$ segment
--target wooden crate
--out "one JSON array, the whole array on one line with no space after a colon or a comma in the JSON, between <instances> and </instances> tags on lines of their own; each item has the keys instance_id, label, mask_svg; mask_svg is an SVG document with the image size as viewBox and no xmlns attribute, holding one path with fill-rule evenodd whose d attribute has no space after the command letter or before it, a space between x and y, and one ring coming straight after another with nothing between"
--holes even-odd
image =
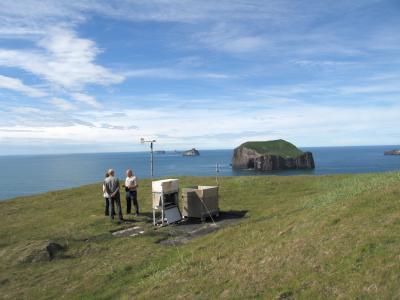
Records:
<instances>
[{"instance_id":1,"label":"wooden crate","mask_svg":"<svg viewBox=\"0 0 400 300\"><path fill-rule=\"evenodd\" d=\"M218 186L197 186L190 188L182 188L182 213L183 217L192 218L199 218L203 220L211 216L219 216L218 190Z\"/></svg>"}]
</instances>

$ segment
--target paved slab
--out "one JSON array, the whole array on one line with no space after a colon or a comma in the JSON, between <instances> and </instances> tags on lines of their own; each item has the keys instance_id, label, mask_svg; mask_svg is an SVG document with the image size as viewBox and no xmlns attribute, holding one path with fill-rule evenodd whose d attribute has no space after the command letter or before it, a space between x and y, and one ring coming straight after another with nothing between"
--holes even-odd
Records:
<instances>
[{"instance_id":1,"label":"paved slab","mask_svg":"<svg viewBox=\"0 0 400 300\"><path fill-rule=\"evenodd\" d=\"M169 233L166 235L158 241L160 244L169 245L176 245L183 244L187 242L196 237L205 235L234 224L238 222L244 218L247 212L248 211L231 211L229 212L221 212L218 218L209 219L205 222L201 222L200 220L196 219L188 219L176 224L175 224L162 228L162 231Z\"/></svg>"},{"instance_id":2,"label":"paved slab","mask_svg":"<svg viewBox=\"0 0 400 300\"><path fill-rule=\"evenodd\" d=\"M142 227L137 226L133 226L135 227L132 227L125 229L113 232L112 235L118 237L123 237L130 236L132 237L137 236L141 234L144 234L145 232Z\"/></svg>"},{"instance_id":3,"label":"paved slab","mask_svg":"<svg viewBox=\"0 0 400 300\"><path fill-rule=\"evenodd\" d=\"M148 223L141 226L134 226L126 228L113 232L112 235L116 237L136 237L150 232L160 237L156 242L165 245L176 245L183 244L194 238L208 234L238 222L244 218L247 212L248 211L231 211L227 212L221 212L218 218L210 218L203 222L199 219L186 219L178 223L162 227L155 227L151 224L151 220L147 220L148 217L142 216L143 220Z\"/></svg>"}]
</instances>

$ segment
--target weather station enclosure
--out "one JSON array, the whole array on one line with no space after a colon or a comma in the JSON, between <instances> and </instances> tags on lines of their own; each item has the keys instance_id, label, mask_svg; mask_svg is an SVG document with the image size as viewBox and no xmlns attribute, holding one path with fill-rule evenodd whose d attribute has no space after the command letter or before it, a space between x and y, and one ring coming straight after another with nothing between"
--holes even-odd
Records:
<instances>
[{"instance_id":1,"label":"weather station enclosure","mask_svg":"<svg viewBox=\"0 0 400 300\"><path fill-rule=\"evenodd\" d=\"M179 179L165 179L165 180L152 181L152 199L153 221L153 226L158 224L163 225L174 223L179 221L183 218L179 209ZM160 214L160 218L158 220L156 214Z\"/></svg>"},{"instance_id":2,"label":"weather station enclosure","mask_svg":"<svg viewBox=\"0 0 400 300\"><path fill-rule=\"evenodd\" d=\"M218 186L194 186L196 187L184 188L182 190L182 213L184 218L199 218L203 221L208 217L214 216L219 217Z\"/></svg>"}]
</instances>

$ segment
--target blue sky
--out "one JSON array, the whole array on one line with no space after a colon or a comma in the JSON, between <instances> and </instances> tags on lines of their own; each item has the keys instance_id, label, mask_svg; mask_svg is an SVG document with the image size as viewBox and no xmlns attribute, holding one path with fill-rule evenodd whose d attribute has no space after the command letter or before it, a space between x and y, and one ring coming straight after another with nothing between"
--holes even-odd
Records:
<instances>
[{"instance_id":1,"label":"blue sky","mask_svg":"<svg viewBox=\"0 0 400 300\"><path fill-rule=\"evenodd\" d=\"M140 136L157 139L158 149L182 149L194 147L202 149L232 148L247 140L286 139L300 146L382 145L399 144L400 133L398 126L400 107L400 2L396 0L312 1L177 1L173 0L123 1L15 1L3 0L0 4L0 154L118 151L138 151L146 149L139 142Z\"/></svg>"}]
</instances>

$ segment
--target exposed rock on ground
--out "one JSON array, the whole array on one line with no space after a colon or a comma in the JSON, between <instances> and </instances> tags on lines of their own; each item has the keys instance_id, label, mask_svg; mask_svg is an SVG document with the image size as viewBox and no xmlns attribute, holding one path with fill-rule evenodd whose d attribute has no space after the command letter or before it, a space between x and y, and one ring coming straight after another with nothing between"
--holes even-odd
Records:
<instances>
[{"instance_id":1,"label":"exposed rock on ground","mask_svg":"<svg viewBox=\"0 0 400 300\"><path fill-rule=\"evenodd\" d=\"M31 263L43 261L50 261L56 258L65 248L59 244L54 242L48 241L29 241L21 250L19 256L18 261L24 263Z\"/></svg>"}]
</instances>

